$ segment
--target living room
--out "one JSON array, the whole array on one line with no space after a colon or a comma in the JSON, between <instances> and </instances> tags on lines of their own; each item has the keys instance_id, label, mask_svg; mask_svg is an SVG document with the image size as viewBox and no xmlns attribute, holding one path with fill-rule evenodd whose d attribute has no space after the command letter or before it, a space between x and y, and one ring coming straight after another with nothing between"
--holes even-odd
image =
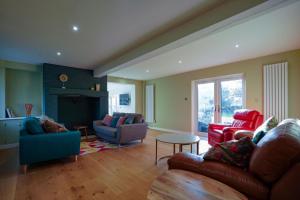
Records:
<instances>
[{"instance_id":1,"label":"living room","mask_svg":"<svg viewBox=\"0 0 300 200\"><path fill-rule=\"evenodd\" d=\"M296 0L244 1L233 0L143 1L99 1L87 2L53 1L45 2L0 0L0 199L195 199L298 199L300 171L300 106L299 81L300 69L300 2Z\"/></svg>"}]
</instances>

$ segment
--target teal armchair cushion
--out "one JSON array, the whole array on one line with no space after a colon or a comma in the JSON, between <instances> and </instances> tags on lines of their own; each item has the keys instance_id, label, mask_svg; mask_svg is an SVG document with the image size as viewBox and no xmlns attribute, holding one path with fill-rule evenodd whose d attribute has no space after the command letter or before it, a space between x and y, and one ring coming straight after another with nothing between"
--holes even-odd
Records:
<instances>
[{"instance_id":1,"label":"teal armchair cushion","mask_svg":"<svg viewBox=\"0 0 300 200\"><path fill-rule=\"evenodd\" d=\"M23 122L23 127L31 134L40 134L44 133L44 131L42 127L39 119L34 117L27 117L29 118L25 118Z\"/></svg>"}]
</instances>

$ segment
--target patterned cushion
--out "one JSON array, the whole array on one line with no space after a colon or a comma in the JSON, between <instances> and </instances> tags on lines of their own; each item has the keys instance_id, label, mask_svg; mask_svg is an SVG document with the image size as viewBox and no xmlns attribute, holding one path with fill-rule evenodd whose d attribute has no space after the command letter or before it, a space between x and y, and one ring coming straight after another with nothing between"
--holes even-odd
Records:
<instances>
[{"instance_id":1,"label":"patterned cushion","mask_svg":"<svg viewBox=\"0 0 300 200\"><path fill-rule=\"evenodd\" d=\"M126 119L126 117L120 117L116 125L116 127L118 127L124 124Z\"/></svg>"},{"instance_id":2,"label":"patterned cushion","mask_svg":"<svg viewBox=\"0 0 300 200\"><path fill-rule=\"evenodd\" d=\"M110 127L116 128L118 121L120 117L112 117L112 118L111 122Z\"/></svg>"},{"instance_id":3,"label":"patterned cushion","mask_svg":"<svg viewBox=\"0 0 300 200\"><path fill-rule=\"evenodd\" d=\"M206 160L211 160L221 162L228 164L237 166L241 168L246 168L248 167L251 155L255 147L255 145L251 140L249 137L244 137L237 141L233 140L217 144L213 147L209 149L209 151L205 154L203 158Z\"/></svg>"},{"instance_id":4,"label":"patterned cushion","mask_svg":"<svg viewBox=\"0 0 300 200\"><path fill-rule=\"evenodd\" d=\"M42 123L43 129L44 129L46 133L53 133L64 132L68 130L63 126L53 121L49 120L44 120L43 125Z\"/></svg>"},{"instance_id":5,"label":"patterned cushion","mask_svg":"<svg viewBox=\"0 0 300 200\"><path fill-rule=\"evenodd\" d=\"M104 117L102 124L103 122L103 125L110 126L111 125L112 117L113 116L107 115Z\"/></svg>"},{"instance_id":6,"label":"patterned cushion","mask_svg":"<svg viewBox=\"0 0 300 200\"><path fill-rule=\"evenodd\" d=\"M252 141L256 144L263 138L268 131L274 128L278 125L278 122L275 116L271 116L273 117L268 118L263 124L256 129L253 135L253 137Z\"/></svg>"}]
</instances>

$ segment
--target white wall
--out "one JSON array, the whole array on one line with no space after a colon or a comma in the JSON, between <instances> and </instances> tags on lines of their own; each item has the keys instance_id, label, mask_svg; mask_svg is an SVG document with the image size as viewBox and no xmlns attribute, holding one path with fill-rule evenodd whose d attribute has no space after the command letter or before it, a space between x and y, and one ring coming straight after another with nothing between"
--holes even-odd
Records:
<instances>
[{"instance_id":1,"label":"white wall","mask_svg":"<svg viewBox=\"0 0 300 200\"><path fill-rule=\"evenodd\" d=\"M108 82L108 86L107 84L109 95L109 114L111 114L114 112L119 112L134 113L135 111L135 85L133 84L124 84L118 83ZM129 94L130 98L130 104L128 105L119 105L119 95L122 94Z\"/></svg>"}]
</instances>

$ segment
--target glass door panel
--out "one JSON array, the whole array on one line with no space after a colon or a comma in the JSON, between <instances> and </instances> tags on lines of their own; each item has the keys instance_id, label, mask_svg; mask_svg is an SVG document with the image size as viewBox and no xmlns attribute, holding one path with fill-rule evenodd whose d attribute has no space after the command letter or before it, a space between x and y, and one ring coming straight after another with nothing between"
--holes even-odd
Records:
<instances>
[{"instance_id":1,"label":"glass door panel","mask_svg":"<svg viewBox=\"0 0 300 200\"><path fill-rule=\"evenodd\" d=\"M207 83L200 83L197 85L198 101L198 111L197 115L198 119L197 122L197 126L198 132L207 132L208 124L214 122L215 114L214 115L215 101L215 84L214 82L211 82Z\"/></svg>"},{"instance_id":2,"label":"glass door panel","mask_svg":"<svg viewBox=\"0 0 300 200\"><path fill-rule=\"evenodd\" d=\"M220 82L221 88L221 99L220 97L221 102L221 106L217 109L220 114L221 122L222 123L227 124L231 124L233 120L232 116L233 116L235 110L243 108L243 83L242 79L237 79L235 80L225 80Z\"/></svg>"}]
</instances>

